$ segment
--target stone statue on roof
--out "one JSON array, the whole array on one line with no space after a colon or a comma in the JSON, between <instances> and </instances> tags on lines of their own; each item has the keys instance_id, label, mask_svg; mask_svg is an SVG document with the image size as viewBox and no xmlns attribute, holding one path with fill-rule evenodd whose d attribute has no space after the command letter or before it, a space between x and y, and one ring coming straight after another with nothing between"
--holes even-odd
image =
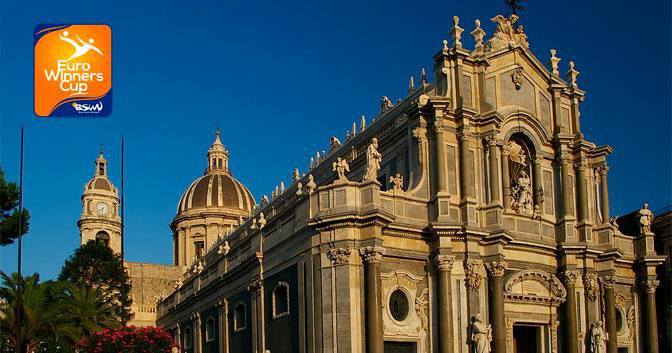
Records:
<instances>
[{"instance_id":1,"label":"stone statue on roof","mask_svg":"<svg viewBox=\"0 0 672 353\"><path fill-rule=\"evenodd\" d=\"M529 48L529 44L527 40L527 37L523 30L523 26L517 23L519 18L517 15L513 14L507 18L499 14L490 20L498 25L496 29L489 41L488 41L486 49L489 51L505 48L518 44L526 48Z\"/></svg>"}]
</instances>

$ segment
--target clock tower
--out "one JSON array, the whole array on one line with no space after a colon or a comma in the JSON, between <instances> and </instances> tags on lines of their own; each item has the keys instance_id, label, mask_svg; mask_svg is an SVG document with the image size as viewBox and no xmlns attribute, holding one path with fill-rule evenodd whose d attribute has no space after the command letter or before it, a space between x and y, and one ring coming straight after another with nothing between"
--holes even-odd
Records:
<instances>
[{"instance_id":1,"label":"clock tower","mask_svg":"<svg viewBox=\"0 0 672 353\"><path fill-rule=\"evenodd\" d=\"M101 149L98 157L95 161L95 170L93 178L84 185L84 191L81 197L82 203L82 214L80 219L77 223L80 231L80 243L84 244L91 240L101 241L110 247L116 253L120 253L121 247L121 219L119 213L119 196L117 188L112 184L108 177L107 170L107 162Z\"/></svg>"}]
</instances>

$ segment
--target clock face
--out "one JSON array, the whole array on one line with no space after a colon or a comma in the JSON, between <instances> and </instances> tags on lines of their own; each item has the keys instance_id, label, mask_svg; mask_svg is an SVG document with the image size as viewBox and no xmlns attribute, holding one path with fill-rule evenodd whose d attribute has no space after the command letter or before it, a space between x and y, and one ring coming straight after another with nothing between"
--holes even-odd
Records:
<instances>
[{"instance_id":1,"label":"clock face","mask_svg":"<svg viewBox=\"0 0 672 353\"><path fill-rule=\"evenodd\" d=\"M100 203L96 204L96 212L100 215L104 215L108 213L109 211L109 207L106 203L102 202L98 202Z\"/></svg>"}]
</instances>

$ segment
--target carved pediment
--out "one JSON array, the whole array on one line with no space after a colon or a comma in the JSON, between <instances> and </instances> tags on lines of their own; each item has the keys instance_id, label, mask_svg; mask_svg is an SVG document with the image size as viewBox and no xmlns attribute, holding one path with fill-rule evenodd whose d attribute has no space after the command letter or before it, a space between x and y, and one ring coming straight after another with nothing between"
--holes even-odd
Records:
<instances>
[{"instance_id":1,"label":"carved pediment","mask_svg":"<svg viewBox=\"0 0 672 353\"><path fill-rule=\"evenodd\" d=\"M512 301L533 302L549 303L558 305L565 300L567 293L565 288L561 282L555 275L539 270L523 270L515 273L507 277L504 288L505 292L505 298Z\"/></svg>"}]
</instances>

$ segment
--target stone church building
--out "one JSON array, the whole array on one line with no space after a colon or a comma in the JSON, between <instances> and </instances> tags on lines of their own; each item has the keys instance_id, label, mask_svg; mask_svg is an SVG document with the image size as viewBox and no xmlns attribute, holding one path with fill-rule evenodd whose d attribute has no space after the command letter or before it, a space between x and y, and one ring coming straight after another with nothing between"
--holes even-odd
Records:
<instances>
[{"instance_id":1,"label":"stone church building","mask_svg":"<svg viewBox=\"0 0 672 353\"><path fill-rule=\"evenodd\" d=\"M332 136L328 149L312 158L306 172L295 170L291 181L257 201L229 168L229 153L220 140L219 130L207 154L207 170L185 190L170 226L173 232L174 266L127 263L133 282L133 308L138 324L156 324L170 331L181 352L199 353L222 352L285 353L350 352L485 353L567 352L624 353L669 351L669 347L659 347L656 305L657 269L667 258L655 252L651 210L645 207L625 218L632 226L610 216L607 160L612 148L588 142L581 131L581 104L585 98L574 63L569 61L563 76L556 50L540 60L532 52L523 28L514 15L493 17L497 29L488 36L477 21L470 33L476 46L464 48L459 18L455 17L447 41L438 44L433 60L433 83L423 71L417 83L411 78L407 96L395 103L383 96L379 113L373 121L354 124L343 141ZM118 193L108 179L103 154L96 161L96 175L86 186L80 223L82 240L103 240L119 251Z\"/></svg>"}]
</instances>

